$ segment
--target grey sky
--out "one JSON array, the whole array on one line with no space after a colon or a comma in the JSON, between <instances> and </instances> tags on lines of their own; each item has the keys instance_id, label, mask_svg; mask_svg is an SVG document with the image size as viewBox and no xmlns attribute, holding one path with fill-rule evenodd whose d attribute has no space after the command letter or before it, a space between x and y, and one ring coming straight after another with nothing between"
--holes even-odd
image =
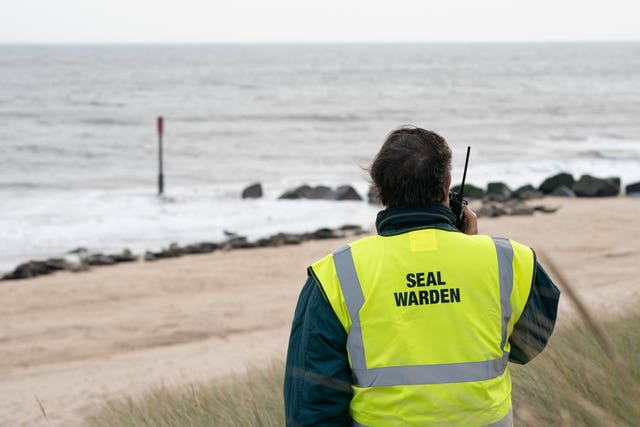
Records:
<instances>
[{"instance_id":1,"label":"grey sky","mask_svg":"<svg viewBox=\"0 0 640 427\"><path fill-rule=\"evenodd\" d=\"M325 0L321 1L287 0L258 1L249 0L0 0L0 43L84 43L171 42L175 43L208 42L385 42L575 40L640 40L640 0L541 0L533 1L499 0L454 0L438 1L399 0L380 2L361 0Z\"/></svg>"}]
</instances>

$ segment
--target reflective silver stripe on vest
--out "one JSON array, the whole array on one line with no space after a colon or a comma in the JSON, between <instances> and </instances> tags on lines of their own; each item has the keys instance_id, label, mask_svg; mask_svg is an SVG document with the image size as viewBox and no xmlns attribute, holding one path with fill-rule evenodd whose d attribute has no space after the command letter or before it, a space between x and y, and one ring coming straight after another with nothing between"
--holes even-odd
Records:
<instances>
[{"instance_id":1,"label":"reflective silver stripe on vest","mask_svg":"<svg viewBox=\"0 0 640 427\"><path fill-rule=\"evenodd\" d=\"M502 317L501 346L503 353L502 358L486 361L446 364L396 366L367 369L359 312L364 304L364 298L355 267L350 247L346 246L337 250L333 255L336 272L351 321L351 327L348 332L347 345L351 361L354 384L359 387L372 387L406 385L435 384L462 382L472 382L488 380L501 375L506 368L509 354L503 349L507 339L507 327L512 311L510 296L513 285L513 272L512 268L513 248L507 239L493 238L497 253L498 261Z\"/></svg>"},{"instance_id":2,"label":"reflective silver stripe on vest","mask_svg":"<svg viewBox=\"0 0 640 427\"><path fill-rule=\"evenodd\" d=\"M487 427L512 427L513 425L513 412L511 408L510 410L504 418L494 423L484 426ZM370 427L365 425L364 425L357 422L357 421L353 420L352 422L352 426L355 427Z\"/></svg>"},{"instance_id":3,"label":"reflective silver stripe on vest","mask_svg":"<svg viewBox=\"0 0 640 427\"><path fill-rule=\"evenodd\" d=\"M512 427L513 425L513 412L512 407L504 418L494 423L488 425L485 427Z\"/></svg>"},{"instance_id":4,"label":"reflective silver stripe on vest","mask_svg":"<svg viewBox=\"0 0 640 427\"><path fill-rule=\"evenodd\" d=\"M501 349L508 360L508 353L504 350L507 338L508 323L512 315L512 307L510 297L513 286L513 269L512 265L513 259L513 248L508 239L502 238L497 238L493 237L492 239L496 247L498 259L498 265L500 285L500 295L502 315L502 332Z\"/></svg>"},{"instance_id":5,"label":"reflective silver stripe on vest","mask_svg":"<svg viewBox=\"0 0 640 427\"><path fill-rule=\"evenodd\" d=\"M367 371L363 343L359 312L364 302L364 298L358 277L356 272L350 246L345 246L334 252L334 262L341 288L348 310L351 321L351 327L347 337L347 346L350 355L353 372L360 371Z\"/></svg>"}]
</instances>

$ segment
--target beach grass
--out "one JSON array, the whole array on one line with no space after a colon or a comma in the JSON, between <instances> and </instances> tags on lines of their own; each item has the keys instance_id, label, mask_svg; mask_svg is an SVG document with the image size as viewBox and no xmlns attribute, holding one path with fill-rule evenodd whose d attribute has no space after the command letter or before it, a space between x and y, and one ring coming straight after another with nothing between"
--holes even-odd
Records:
<instances>
[{"instance_id":1,"label":"beach grass","mask_svg":"<svg viewBox=\"0 0 640 427\"><path fill-rule=\"evenodd\" d=\"M511 365L516 426L636 426L640 416L640 310L625 317L601 324L609 342L603 343L603 337L583 322L573 322L557 330L549 346L544 353L525 366ZM179 389L158 388L139 398L130 397L108 402L101 410L87 419L86 425L93 427L120 427L164 426L168 427L223 426L284 426L282 389L283 365L281 360L265 368L252 368L242 377Z\"/></svg>"},{"instance_id":2,"label":"beach grass","mask_svg":"<svg viewBox=\"0 0 640 427\"><path fill-rule=\"evenodd\" d=\"M545 352L526 366L510 366L513 379L513 396L516 426L637 426L640 419L640 332L640 310L623 318L606 322L601 325L608 343L584 323L572 324L557 331Z\"/></svg>"},{"instance_id":3,"label":"beach grass","mask_svg":"<svg viewBox=\"0 0 640 427\"><path fill-rule=\"evenodd\" d=\"M272 362L268 367L253 367L248 369L246 375L234 377L225 380L172 389L164 387L156 388L140 398L127 397L122 399L109 401L101 410L87 419L85 425L92 427L139 427L146 426L169 427L256 426L263 427L284 425L283 398L282 387L284 371L284 362Z\"/></svg>"}]
</instances>

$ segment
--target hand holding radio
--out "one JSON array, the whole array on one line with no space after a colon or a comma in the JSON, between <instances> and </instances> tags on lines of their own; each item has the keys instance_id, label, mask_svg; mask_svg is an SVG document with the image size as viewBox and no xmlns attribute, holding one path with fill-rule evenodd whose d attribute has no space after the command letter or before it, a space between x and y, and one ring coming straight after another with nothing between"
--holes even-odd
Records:
<instances>
[{"instance_id":1,"label":"hand holding radio","mask_svg":"<svg viewBox=\"0 0 640 427\"><path fill-rule=\"evenodd\" d=\"M467 207L468 203L464 198L464 189L470 152L470 146L468 146L467 150L463 177L459 192L450 192L449 203L450 207L456 218L456 228L467 234L477 234L477 215ZM465 223L466 217L468 217L469 221L474 223L467 227ZM466 216L465 211L467 211Z\"/></svg>"},{"instance_id":2,"label":"hand holding radio","mask_svg":"<svg viewBox=\"0 0 640 427\"><path fill-rule=\"evenodd\" d=\"M469 235L474 235L478 234L478 223L476 214L469 206L465 205L463 208L463 228L460 230Z\"/></svg>"}]
</instances>

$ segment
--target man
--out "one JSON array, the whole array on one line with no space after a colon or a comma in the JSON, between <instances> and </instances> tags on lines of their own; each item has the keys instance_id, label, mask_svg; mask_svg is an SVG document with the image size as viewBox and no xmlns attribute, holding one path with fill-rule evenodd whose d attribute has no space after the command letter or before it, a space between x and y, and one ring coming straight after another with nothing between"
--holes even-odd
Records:
<instances>
[{"instance_id":1,"label":"man","mask_svg":"<svg viewBox=\"0 0 640 427\"><path fill-rule=\"evenodd\" d=\"M380 200L386 208L376 218L377 235L358 240L315 263L308 270L308 278L300 295L293 322L286 364L284 391L287 426L512 426L511 382L507 361L525 364L545 347L555 325L559 291L536 260L533 250L512 240L478 235L476 214L466 206L463 211L464 229L462 233L454 227L455 217L449 207L451 152L445 140L435 133L420 128L404 127L390 133L369 170Z\"/></svg>"}]
</instances>

